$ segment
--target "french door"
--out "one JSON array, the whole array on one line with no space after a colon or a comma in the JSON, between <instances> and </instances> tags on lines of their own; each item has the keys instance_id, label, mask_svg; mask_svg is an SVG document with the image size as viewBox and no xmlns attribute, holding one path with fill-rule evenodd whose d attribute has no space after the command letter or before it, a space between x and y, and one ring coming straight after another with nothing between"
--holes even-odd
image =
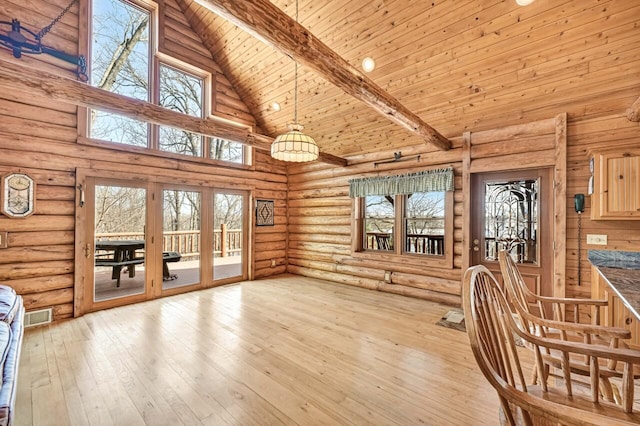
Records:
<instances>
[{"instance_id":1,"label":"french door","mask_svg":"<svg viewBox=\"0 0 640 426\"><path fill-rule=\"evenodd\" d=\"M150 297L155 272L153 235L149 231L153 229L153 190L150 184L145 182L94 177L87 177L83 186L82 204L80 219L84 218L84 232L82 240L82 268L84 272L83 295L80 308L86 312L145 300Z\"/></svg>"},{"instance_id":2,"label":"french door","mask_svg":"<svg viewBox=\"0 0 640 426\"><path fill-rule=\"evenodd\" d=\"M243 280L248 278L247 257L248 191L235 191L133 179L116 179L91 176L81 176L80 210L76 218L77 234L77 271L82 271L77 287L75 304L78 314L146 300L161 296Z\"/></svg>"},{"instance_id":3,"label":"french door","mask_svg":"<svg viewBox=\"0 0 640 426\"><path fill-rule=\"evenodd\" d=\"M247 229L247 216L245 212L248 204L246 193L226 190L216 190L213 195L213 234L214 238L213 251L213 273L212 278L216 281L225 282L236 279L247 279L246 257L247 249L247 236L244 230Z\"/></svg>"},{"instance_id":4,"label":"french door","mask_svg":"<svg viewBox=\"0 0 640 426\"><path fill-rule=\"evenodd\" d=\"M471 210L472 225L471 238L471 264L483 264L501 280L500 268L498 261L498 252L504 248L514 258L524 279L531 291L541 295L553 296L553 242L553 214L551 169L537 169L473 174L471 184L472 191Z\"/></svg>"}]
</instances>

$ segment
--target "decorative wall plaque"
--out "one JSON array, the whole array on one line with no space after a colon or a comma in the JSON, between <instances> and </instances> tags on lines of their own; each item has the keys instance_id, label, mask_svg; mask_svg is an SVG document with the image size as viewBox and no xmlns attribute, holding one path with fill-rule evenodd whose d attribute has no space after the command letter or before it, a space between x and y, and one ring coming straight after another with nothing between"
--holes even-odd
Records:
<instances>
[{"instance_id":1,"label":"decorative wall plaque","mask_svg":"<svg viewBox=\"0 0 640 426\"><path fill-rule=\"evenodd\" d=\"M256 200L256 226L274 226L274 201L270 200Z\"/></svg>"},{"instance_id":2,"label":"decorative wall plaque","mask_svg":"<svg viewBox=\"0 0 640 426\"><path fill-rule=\"evenodd\" d=\"M24 218L34 213L35 207L35 183L33 179L26 174L18 173L12 173L2 177L2 193L3 197L2 202L2 213L12 218Z\"/></svg>"}]
</instances>

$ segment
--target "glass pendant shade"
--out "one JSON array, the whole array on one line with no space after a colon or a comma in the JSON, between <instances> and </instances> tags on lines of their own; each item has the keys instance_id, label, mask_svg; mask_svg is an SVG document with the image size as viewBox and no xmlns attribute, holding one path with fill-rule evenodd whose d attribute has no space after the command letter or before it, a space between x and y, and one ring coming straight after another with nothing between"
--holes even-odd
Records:
<instances>
[{"instance_id":1,"label":"glass pendant shade","mask_svg":"<svg viewBox=\"0 0 640 426\"><path fill-rule=\"evenodd\" d=\"M271 146L271 157L278 160L289 162L307 162L316 160L319 155L319 149L314 139L302 133L303 127L298 121L298 64L295 60L295 73L294 80L295 84L294 93L294 123L288 125L290 131L276 137ZM296 0L296 17L295 21L298 22L298 1Z\"/></svg>"},{"instance_id":2,"label":"glass pendant shade","mask_svg":"<svg viewBox=\"0 0 640 426\"><path fill-rule=\"evenodd\" d=\"M276 137L271 146L271 156L276 159L289 162L305 162L317 160L319 154L319 150L317 145L313 138L302 133L303 126L298 124L289 125L290 131Z\"/></svg>"}]
</instances>

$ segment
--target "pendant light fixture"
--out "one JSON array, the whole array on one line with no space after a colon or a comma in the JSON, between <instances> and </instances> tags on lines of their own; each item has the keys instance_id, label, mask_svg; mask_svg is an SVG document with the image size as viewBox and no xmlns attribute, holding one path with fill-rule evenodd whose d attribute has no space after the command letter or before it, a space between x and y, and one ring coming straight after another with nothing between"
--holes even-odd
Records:
<instances>
[{"instance_id":1,"label":"pendant light fixture","mask_svg":"<svg viewBox=\"0 0 640 426\"><path fill-rule=\"evenodd\" d=\"M302 133L303 127L298 121L298 64L294 58L295 68L294 110L294 122L288 125L290 131L276 137L271 146L271 156L276 159L289 162L307 162L316 160L319 154L319 150L317 145L313 138ZM296 0L296 15L295 19L298 23L298 0Z\"/></svg>"}]
</instances>

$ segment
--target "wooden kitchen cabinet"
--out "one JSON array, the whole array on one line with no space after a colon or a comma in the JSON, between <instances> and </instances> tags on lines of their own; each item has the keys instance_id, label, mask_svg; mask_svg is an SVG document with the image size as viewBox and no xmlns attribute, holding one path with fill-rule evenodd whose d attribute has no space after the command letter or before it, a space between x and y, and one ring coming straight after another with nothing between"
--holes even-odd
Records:
<instances>
[{"instance_id":1,"label":"wooden kitchen cabinet","mask_svg":"<svg viewBox=\"0 0 640 426\"><path fill-rule=\"evenodd\" d=\"M593 193L591 197L591 218L599 220L640 220L640 146L625 148L618 148L611 150L596 151L591 153L593 180Z\"/></svg>"}]
</instances>

